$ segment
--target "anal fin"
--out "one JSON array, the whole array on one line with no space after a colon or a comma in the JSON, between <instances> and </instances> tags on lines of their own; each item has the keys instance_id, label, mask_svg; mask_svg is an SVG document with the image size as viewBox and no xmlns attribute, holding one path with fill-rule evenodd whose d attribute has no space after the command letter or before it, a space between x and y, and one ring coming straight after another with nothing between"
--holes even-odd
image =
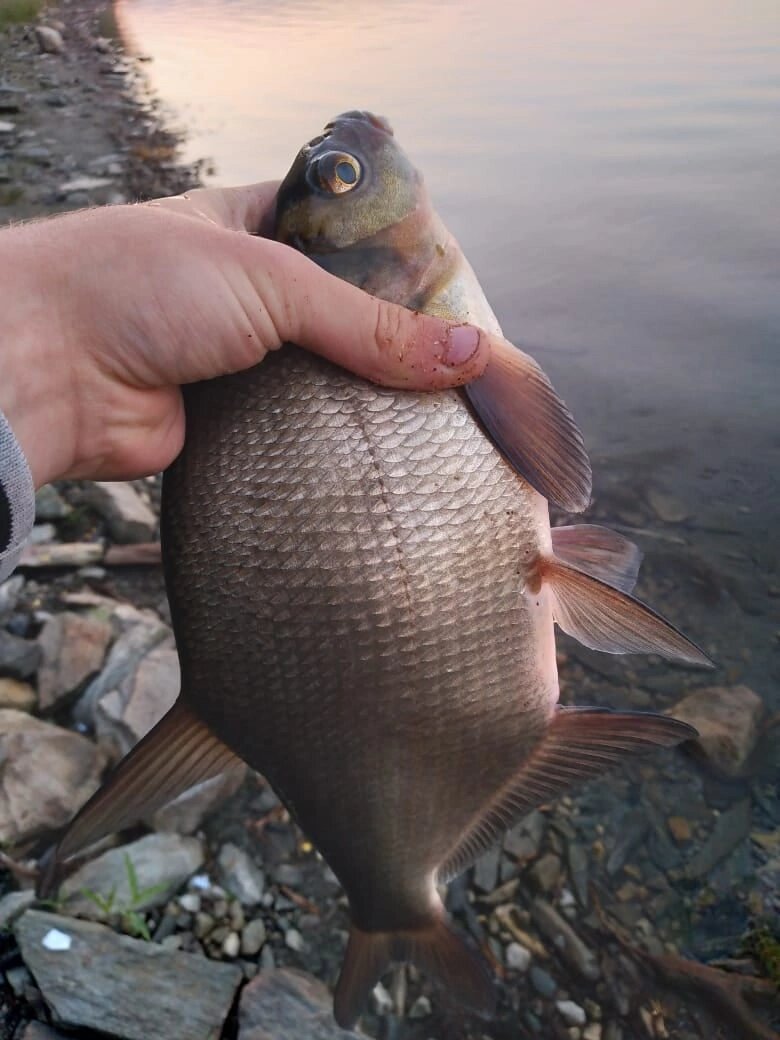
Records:
<instances>
[{"instance_id":1,"label":"anal fin","mask_svg":"<svg viewBox=\"0 0 780 1040\"><path fill-rule=\"evenodd\" d=\"M492 340L491 358L483 375L464 388L468 399L496 445L508 461L529 484L545 498L570 512L582 512L589 503L592 484L591 468L581 434L570 412L540 367L531 357L505 341L496 338Z\"/></svg>"},{"instance_id":2,"label":"anal fin","mask_svg":"<svg viewBox=\"0 0 780 1040\"><path fill-rule=\"evenodd\" d=\"M563 630L589 648L614 654L631 653L652 653L706 667L713 667L710 658L671 624L645 604L610 584L554 557L541 563L541 578L553 595L552 611L555 620Z\"/></svg>"},{"instance_id":3,"label":"anal fin","mask_svg":"<svg viewBox=\"0 0 780 1040\"><path fill-rule=\"evenodd\" d=\"M106 835L135 823L144 815L154 811L197 783L209 779L234 766L243 765L240 759L199 720L179 699L170 710L118 765L105 782L76 815L57 842L43 857L38 892L42 898L54 894L62 862Z\"/></svg>"},{"instance_id":4,"label":"anal fin","mask_svg":"<svg viewBox=\"0 0 780 1040\"><path fill-rule=\"evenodd\" d=\"M574 784L592 779L615 765L623 758L662 747L671 747L697 736L696 730L687 724L667 716L651 713L613 711L596 708L558 708L544 737L526 761L495 796L436 873L440 881L446 881L462 872L530 810L558 796Z\"/></svg>"}]
</instances>

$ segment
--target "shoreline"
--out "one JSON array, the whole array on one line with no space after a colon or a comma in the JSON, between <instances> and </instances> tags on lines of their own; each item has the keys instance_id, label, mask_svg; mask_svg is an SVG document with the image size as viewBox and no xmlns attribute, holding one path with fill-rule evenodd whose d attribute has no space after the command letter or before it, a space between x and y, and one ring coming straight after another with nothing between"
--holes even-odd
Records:
<instances>
[{"instance_id":1,"label":"shoreline","mask_svg":"<svg viewBox=\"0 0 780 1040\"><path fill-rule=\"evenodd\" d=\"M182 136L167 126L143 69L145 58L131 55L119 37L104 34L116 30L111 0L65 0L47 6L35 21L0 31L0 225L75 210L86 206L132 202L178 193L199 185L201 163L185 164L178 159ZM49 40L57 53L44 53L36 31L41 25L56 32Z\"/></svg>"}]
</instances>

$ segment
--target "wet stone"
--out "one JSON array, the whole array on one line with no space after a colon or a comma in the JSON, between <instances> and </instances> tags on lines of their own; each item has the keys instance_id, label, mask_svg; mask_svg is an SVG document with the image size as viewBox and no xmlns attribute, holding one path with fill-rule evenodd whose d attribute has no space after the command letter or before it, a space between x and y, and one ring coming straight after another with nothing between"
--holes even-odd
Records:
<instances>
[{"instance_id":1,"label":"wet stone","mask_svg":"<svg viewBox=\"0 0 780 1040\"><path fill-rule=\"evenodd\" d=\"M586 1020L586 1014L583 1008L571 1000L556 1001L556 1009L567 1024L574 1026L580 1026L585 1024Z\"/></svg>"},{"instance_id":2,"label":"wet stone","mask_svg":"<svg viewBox=\"0 0 780 1040\"><path fill-rule=\"evenodd\" d=\"M687 879L695 879L709 875L713 868L733 852L738 845L749 836L751 824L751 804L749 798L738 802L719 816L712 831L704 844L686 865L683 871Z\"/></svg>"},{"instance_id":3,"label":"wet stone","mask_svg":"<svg viewBox=\"0 0 780 1040\"><path fill-rule=\"evenodd\" d=\"M531 982L534 988L541 996L549 998L553 997L557 990L557 983L548 972L536 965L533 965L530 970L530 976Z\"/></svg>"},{"instance_id":4,"label":"wet stone","mask_svg":"<svg viewBox=\"0 0 780 1040\"><path fill-rule=\"evenodd\" d=\"M643 807L629 811L620 822L614 846L607 860L606 869L608 875L613 876L620 871L631 855L644 839L650 827L650 822L646 811Z\"/></svg>"},{"instance_id":5,"label":"wet stone","mask_svg":"<svg viewBox=\"0 0 780 1040\"><path fill-rule=\"evenodd\" d=\"M270 969L259 974L243 989L239 1007L239 1023L238 1040L353 1040L359 1040L362 1034L339 1029L333 1019L331 994L320 981L306 974L290 969Z\"/></svg>"},{"instance_id":6,"label":"wet stone","mask_svg":"<svg viewBox=\"0 0 780 1040\"><path fill-rule=\"evenodd\" d=\"M600 976L600 970L597 956L583 941L568 922L563 919L551 905L540 897L533 901L531 911L534 922L545 937L553 945L565 962L583 978L589 981L596 981Z\"/></svg>"},{"instance_id":7,"label":"wet stone","mask_svg":"<svg viewBox=\"0 0 780 1040\"><path fill-rule=\"evenodd\" d=\"M487 850L476 862L474 868L474 886L482 892L490 892L495 888L498 882L501 853L501 847L494 847Z\"/></svg>"},{"instance_id":8,"label":"wet stone","mask_svg":"<svg viewBox=\"0 0 780 1040\"><path fill-rule=\"evenodd\" d=\"M727 776L738 776L744 768L756 744L764 708L761 698L747 686L741 685L732 687L710 687L694 691L680 701L671 709L670 714L694 726L700 733L695 743L713 766Z\"/></svg>"},{"instance_id":9,"label":"wet stone","mask_svg":"<svg viewBox=\"0 0 780 1040\"><path fill-rule=\"evenodd\" d=\"M25 962L58 1022L69 1026L90 1028L123 1040L147 1040L151 1037L186 1037L190 1040L210 1040L219 1035L242 977L240 970L232 965L218 963L117 934L103 925L31 910L18 921L15 932Z\"/></svg>"},{"instance_id":10,"label":"wet stone","mask_svg":"<svg viewBox=\"0 0 780 1040\"><path fill-rule=\"evenodd\" d=\"M0 583L0 625L4 625L12 615L16 608L22 591L24 589L25 581L21 575L15 575L4 582Z\"/></svg>"},{"instance_id":11,"label":"wet stone","mask_svg":"<svg viewBox=\"0 0 780 1040\"><path fill-rule=\"evenodd\" d=\"M524 973L528 970L532 959L530 951L517 942L510 942L506 949L505 958L508 969Z\"/></svg>"},{"instance_id":12,"label":"wet stone","mask_svg":"<svg viewBox=\"0 0 780 1040\"><path fill-rule=\"evenodd\" d=\"M537 861L531 869L530 874L537 887L546 892L553 891L559 879L561 871L561 859L554 853L546 853Z\"/></svg>"}]
</instances>

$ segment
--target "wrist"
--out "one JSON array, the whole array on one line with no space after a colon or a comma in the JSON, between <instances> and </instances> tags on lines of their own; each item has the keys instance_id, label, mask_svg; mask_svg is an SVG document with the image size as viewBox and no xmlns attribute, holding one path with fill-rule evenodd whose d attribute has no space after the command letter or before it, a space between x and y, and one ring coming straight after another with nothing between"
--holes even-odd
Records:
<instances>
[{"instance_id":1,"label":"wrist","mask_svg":"<svg viewBox=\"0 0 780 1040\"><path fill-rule=\"evenodd\" d=\"M0 333L0 406L25 455L36 487L67 473L73 466L77 431L72 372L65 348L62 301L57 290L53 261L47 246L45 225L31 225L0 231L0 312L4 316Z\"/></svg>"}]
</instances>

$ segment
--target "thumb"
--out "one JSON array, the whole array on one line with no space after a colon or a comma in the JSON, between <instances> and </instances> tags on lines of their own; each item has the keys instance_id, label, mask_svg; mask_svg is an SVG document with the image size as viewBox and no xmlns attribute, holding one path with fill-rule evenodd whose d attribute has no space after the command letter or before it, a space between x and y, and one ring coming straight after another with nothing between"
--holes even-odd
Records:
<instances>
[{"instance_id":1,"label":"thumb","mask_svg":"<svg viewBox=\"0 0 780 1040\"><path fill-rule=\"evenodd\" d=\"M292 341L373 382L400 389L435 390L463 385L482 374L490 357L490 334L473 326L415 312L377 298L322 270L304 255L285 245L265 241L264 271L253 268L252 279L273 323L280 341Z\"/></svg>"}]
</instances>

